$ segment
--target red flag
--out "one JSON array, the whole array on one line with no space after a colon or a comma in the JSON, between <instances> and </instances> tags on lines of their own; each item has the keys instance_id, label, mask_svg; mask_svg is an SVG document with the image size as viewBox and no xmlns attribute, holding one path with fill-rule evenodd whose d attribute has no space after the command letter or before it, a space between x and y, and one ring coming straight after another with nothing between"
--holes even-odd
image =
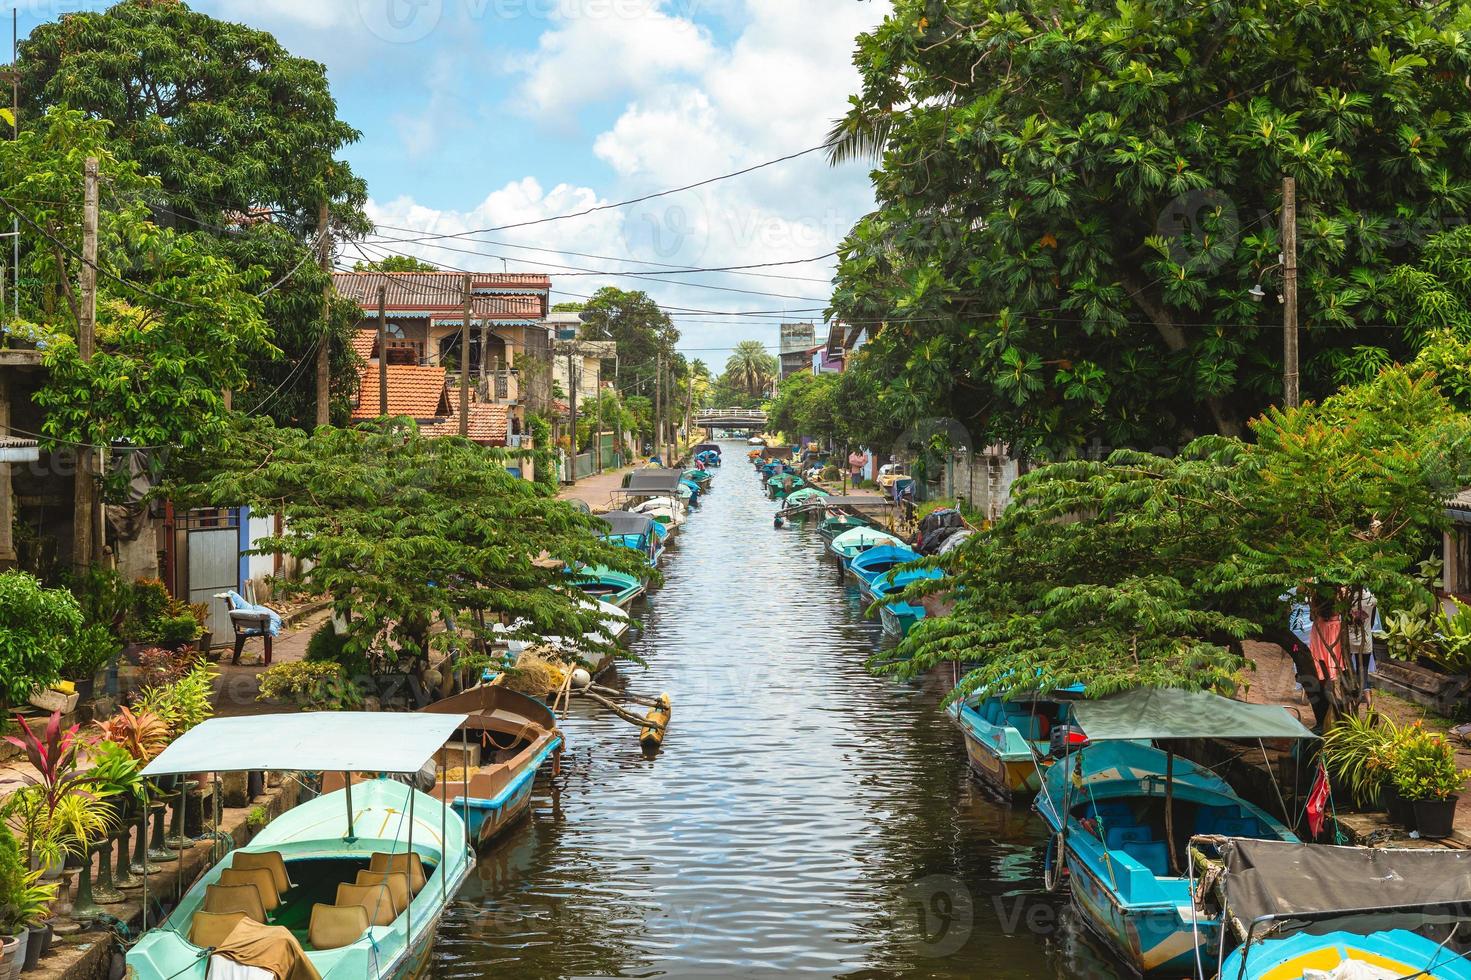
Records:
<instances>
[{"instance_id":1,"label":"red flag","mask_svg":"<svg viewBox=\"0 0 1471 980\"><path fill-rule=\"evenodd\" d=\"M1326 770L1320 761L1315 779L1306 802L1306 813L1311 834L1315 839L1321 832L1325 819L1330 797L1329 779Z\"/></svg>"}]
</instances>

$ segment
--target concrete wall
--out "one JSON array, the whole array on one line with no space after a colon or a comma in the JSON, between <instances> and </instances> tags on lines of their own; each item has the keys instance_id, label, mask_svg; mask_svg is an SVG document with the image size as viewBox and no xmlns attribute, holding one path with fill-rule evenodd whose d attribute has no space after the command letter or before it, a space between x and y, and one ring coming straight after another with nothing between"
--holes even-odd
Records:
<instances>
[{"instance_id":1,"label":"concrete wall","mask_svg":"<svg viewBox=\"0 0 1471 980\"><path fill-rule=\"evenodd\" d=\"M1020 474L1020 462L1000 453L954 453L947 461L941 481L941 494L947 498L960 498L987 520L996 520L1009 503L1011 485Z\"/></svg>"}]
</instances>

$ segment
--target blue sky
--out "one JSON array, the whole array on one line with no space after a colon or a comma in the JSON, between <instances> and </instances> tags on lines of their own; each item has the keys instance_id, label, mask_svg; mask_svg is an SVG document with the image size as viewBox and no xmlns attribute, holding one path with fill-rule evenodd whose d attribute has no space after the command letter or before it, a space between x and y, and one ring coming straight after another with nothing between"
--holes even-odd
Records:
<instances>
[{"instance_id":1,"label":"blue sky","mask_svg":"<svg viewBox=\"0 0 1471 980\"><path fill-rule=\"evenodd\" d=\"M444 234L544 218L699 180L817 145L857 84L851 61L854 35L878 22L888 5L879 0L194 0L197 9L272 31L293 52L325 63L342 116L364 134L345 156L369 183L372 213L384 237L413 237L401 227ZM440 242L475 254L379 241L374 245L458 268L534 270L550 274L560 301L608 284L645 289L664 305L711 312L676 314L685 350L718 366L738 339L757 338L774 345L778 320L811 318L828 296L831 260L759 270L762 275L714 274L673 276L701 287L559 270L552 263L584 270L659 272L659 266L571 256L566 251L672 265L721 266L811 258L828 252L872 202L865 166L829 167L817 153L728 181L633 207L488 235L497 245L459 239ZM106 4L30 1L21 8L21 32L68 9L99 9ZM779 315L732 318L714 314L768 310Z\"/></svg>"}]
</instances>

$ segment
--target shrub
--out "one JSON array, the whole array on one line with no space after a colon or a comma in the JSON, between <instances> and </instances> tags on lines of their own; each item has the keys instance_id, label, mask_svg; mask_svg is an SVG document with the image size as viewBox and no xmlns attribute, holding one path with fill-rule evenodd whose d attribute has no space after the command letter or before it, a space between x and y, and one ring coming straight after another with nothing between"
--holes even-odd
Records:
<instances>
[{"instance_id":1,"label":"shrub","mask_svg":"<svg viewBox=\"0 0 1471 980\"><path fill-rule=\"evenodd\" d=\"M347 680L357 680L374 674L369 659L360 653L352 652L349 647L350 636L338 634L333 624L330 620L321 625L310 638L305 655L306 663L334 663L340 665Z\"/></svg>"},{"instance_id":2,"label":"shrub","mask_svg":"<svg viewBox=\"0 0 1471 980\"><path fill-rule=\"evenodd\" d=\"M324 661L314 663L304 661L274 665L260 675L260 690L257 701L290 701L305 709L338 709L352 707L361 703L361 695L348 677L340 664Z\"/></svg>"},{"instance_id":3,"label":"shrub","mask_svg":"<svg viewBox=\"0 0 1471 980\"><path fill-rule=\"evenodd\" d=\"M1458 769L1455 762L1454 749L1444 736L1416 725L1403 730L1390 759L1391 773L1396 789L1404 800L1441 800L1458 794L1464 785L1469 772Z\"/></svg>"},{"instance_id":4,"label":"shrub","mask_svg":"<svg viewBox=\"0 0 1471 980\"><path fill-rule=\"evenodd\" d=\"M35 689L52 684L59 679L67 640L82 627L82 615L76 599L67 589L45 589L35 577L20 571L0 573L0 701L8 705L23 704Z\"/></svg>"},{"instance_id":5,"label":"shrub","mask_svg":"<svg viewBox=\"0 0 1471 980\"><path fill-rule=\"evenodd\" d=\"M108 626L95 623L84 628L65 641L60 672L63 677L72 680L85 680L90 678L120 651L121 645Z\"/></svg>"}]
</instances>

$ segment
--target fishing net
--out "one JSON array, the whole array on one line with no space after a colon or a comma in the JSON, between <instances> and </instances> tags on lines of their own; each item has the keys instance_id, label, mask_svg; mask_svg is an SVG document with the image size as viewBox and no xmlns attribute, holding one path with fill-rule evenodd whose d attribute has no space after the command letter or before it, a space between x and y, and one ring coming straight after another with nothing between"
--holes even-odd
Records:
<instances>
[{"instance_id":1,"label":"fishing net","mask_svg":"<svg viewBox=\"0 0 1471 980\"><path fill-rule=\"evenodd\" d=\"M554 649L547 647L529 647L519 654L515 664L507 673L505 686L518 693L536 697L546 697L560 690L564 685L571 668Z\"/></svg>"}]
</instances>

